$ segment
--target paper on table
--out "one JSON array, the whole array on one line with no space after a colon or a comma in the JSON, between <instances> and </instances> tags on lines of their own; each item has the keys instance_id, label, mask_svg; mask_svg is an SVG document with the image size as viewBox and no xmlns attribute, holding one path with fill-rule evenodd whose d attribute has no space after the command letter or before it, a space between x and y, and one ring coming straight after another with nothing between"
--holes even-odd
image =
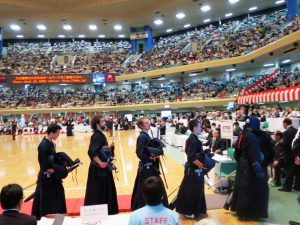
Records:
<instances>
[{"instance_id":1,"label":"paper on table","mask_svg":"<svg viewBox=\"0 0 300 225\"><path fill-rule=\"evenodd\" d=\"M52 225L54 220L55 219L53 219L42 217L41 220L38 221L38 225Z\"/></svg>"},{"instance_id":2,"label":"paper on table","mask_svg":"<svg viewBox=\"0 0 300 225\"><path fill-rule=\"evenodd\" d=\"M128 225L130 214L119 214L121 215L108 216L108 218L106 219L101 221L101 224L101 225L111 225L115 224L122 225ZM66 217L64 219L63 225L82 225L83 223L81 219L82 218L78 218ZM52 225L54 220L55 219L51 219L43 217L42 217L40 221L38 221L38 225ZM86 223L84 224L91 225L96 225L100 224L99 222L92 222L90 223Z\"/></svg>"}]
</instances>

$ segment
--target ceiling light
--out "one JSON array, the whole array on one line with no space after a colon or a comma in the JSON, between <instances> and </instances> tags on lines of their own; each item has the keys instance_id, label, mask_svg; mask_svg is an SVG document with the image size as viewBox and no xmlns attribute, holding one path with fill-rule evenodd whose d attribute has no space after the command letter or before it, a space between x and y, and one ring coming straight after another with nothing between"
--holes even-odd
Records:
<instances>
[{"instance_id":1,"label":"ceiling light","mask_svg":"<svg viewBox=\"0 0 300 225\"><path fill-rule=\"evenodd\" d=\"M98 35L99 38L105 38L105 35L103 34Z\"/></svg>"},{"instance_id":2,"label":"ceiling light","mask_svg":"<svg viewBox=\"0 0 300 225\"><path fill-rule=\"evenodd\" d=\"M202 22L206 23L211 21L211 19L206 19Z\"/></svg>"},{"instance_id":3,"label":"ceiling light","mask_svg":"<svg viewBox=\"0 0 300 225\"><path fill-rule=\"evenodd\" d=\"M37 27L37 29L42 31L46 30L46 26L42 24L38 24Z\"/></svg>"},{"instance_id":4,"label":"ceiling light","mask_svg":"<svg viewBox=\"0 0 300 225\"><path fill-rule=\"evenodd\" d=\"M183 13L179 13L175 15L177 16L176 17L179 19L183 19L186 15Z\"/></svg>"},{"instance_id":5,"label":"ceiling light","mask_svg":"<svg viewBox=\"0 0 300 225\"><path fill-rule=\"evenodd\" d=\"M249 11L253 11L257 10L257 7L255 5L254 7L250 7L249 10Z\"/></svg>"},{"instance_id":6,"label":"ceiling light","mask_svg":"<svg viewBox=\"0 0 300 225\"><path fill-rule=\"evenodd\" d=\"M187 28L191 26L190 24L186 24L185 23L184 28Z\"/></svg>"},{"instance_id":7,"label":"ceiling light","mask_svg":"<svg viewBox=\"0 0 300 225\"><path fill-rule=\"evenodd\" d=\"M211 8L209 5L205 5L201 7L201 10L204 12L206 12L212 9Z\"/></svg>"},{"instance_id":8,"label":"ceiling light","mask_svg":"<svg viewBox=\"0 0 300 225\"><path fill-rule=\"evenodd\" d=\"M21 30L20 26L16 24L14 24L10 26L11 29L17 31Z\"/></svg>"},{"instance_id":9,"label":"ceiling light","mask_svg":"<svg viewBox=\"0 0 300 225\"><path fill-rule=\"evenodd\" d=\"M232 4L234 4L240 1L238 0L230 0L228 1Z\"/></svg>"},{"instance_id":10,"label":"ceiling light","mask_svg":"<svg viewBox=\"0 0 300 225\"><path fill-rule=\"evenodd\" d=\"M92 30L97 30L97 26L95 25L89 25L89 29Z\"/></svg>"},{"instance_id":11,"label":"ceiling light","mask_svg":"<svg viewBox=\"0 0 300 225\"><path fill-rule=\"evenodd\" d=\"M277 4L281 4L285 2L285 0L278 0L274 3Z\"/></svg>"},{"instance_id":12,"label":"ceiling light","mask_svg":"<svg viewBox=\"0 0 300 225\"><path fill-rule=\"evenodd\" d=\"M157 19L153 22L157 25L159 25L163 24L163 21L161 19Z\"/></svg>"},{"instance_id":13,"label":"ceiling light","mask_svg":"<svg viewBox=\"0 0 300 225\"><path fill-rule=\"evenodd\" d=\"M196 73L191 73L189 76L191 77L199 75Z\"/></svg>"},{"instance_id":14,"label":"ceiling light","mask_svg":"<svg viewBox=\"0 0 300 225\"><path fill-rule=\"evenodd\" d=\"M262 66L267 67L274 66L274 64L272 63L267 63L269 64L265 64Z\"/></svg>"},{"instance_id":15,"label":"ceiling light","mask_svg":"<svg viewBox=\"0 0 300 225\"><path fill-rule=\"evenodd\" d=\"M231 69L226 69L226 72L231 72L237 70L234 68L229 68Z\"/></svg>"},{"instance_id":16,"label":"ceiling light","mask_svg":"<svg viewBox=\"0 0 300 225\"><path fill-rule=\"evenodd\" d=\"M72 29L71 25L65 24L64 26L63 24L63 29L68 30L68 31L71 30L72 30Z\"/></svg>"},{"instance_id":17,"label":"ceiling light","mask_svg":"<svg viewBox=\"0 0 300 225\"><path fill-rule=\"evenodd\" d=\"M114 28L116 30L122 30L122 26L120 25L115 25Z\"/></svg>"},{"instance_id":18,"label":"ceiling light","mask_svg":"<svg viewBox=\"0 0 300 225\"><path fill-rule=\"evenodd\" d=\"M79 38L85 38L85 35L83 34L78 35Z\"/></svg>"},{"instance_id":19,"label":"ceiling light","mask_svg":"<svg viewBox=\"0 0 300 225\"><path fill-rule=\"evenodd\" d=\"M67 86L69 84L62 83L58 85L64 86Z\"/></svg>"},{"instance_id":20,"label":"ceiling light","mask_svg":"<svg viewBox=\"0 0 300 225\"><path fill-rule=\"evenodd\" d=\"M118 35L119 38L124 38L126 36L123 34Z\"/></svg>"},{"instance_id":21,"label":"ceiling light","mask_svg":"<svg viewBox=\"0 0 300 225\"><path fill-rule=\"evenodd\" d=\"M232 13L228 13L224 15L226 16L224 17L230 17L234 14Z\"/></svg>"},{"instance_id":22,"label":"ceiling light","mask_svg":"<svg viewBox=\"0 0 300 225\"><path fill-rule=\"evenodd\" d=\"M36 36L39 38L44 38L46 36L42 34L41 34Z\"/></svg>"},{"instance_id":23,"label":"ceiling light","mask_svg":"<svg viewBox=\"0 0 300 225\"><path fill-rule=\"evenodd\" d=\"M24 38L24 36L22 35L18 35L15 37L20 38Z\"/></svg>"},{"instance_id":24,"label":"ceiling light","mask_svg":"<svg viewBox=\"0 0 300 225\"><path fill-rule=\"evenodd\" d=\"M284 64L291 62L291 60L289 59L287 59L281 62Z\"/></svg>"},{"instance_id":25,"label":"ceiling light","mask_svg":"<svg viewBox=\"0 0 300 225\"><path fill-rule=\"evenodd\" d=\"M59 38L65 38L65 35L58 35Z\"/></svg>"},{"instance_id":26,"label":"ceiling light","mask_svg":"<svg viewBox=\"0 0 300 225\"><path fill-rule=\"evenodd\" d=\"M166 32L169 33L173 31L172 29L167 29Z\"/></svg>"}]
</instances>

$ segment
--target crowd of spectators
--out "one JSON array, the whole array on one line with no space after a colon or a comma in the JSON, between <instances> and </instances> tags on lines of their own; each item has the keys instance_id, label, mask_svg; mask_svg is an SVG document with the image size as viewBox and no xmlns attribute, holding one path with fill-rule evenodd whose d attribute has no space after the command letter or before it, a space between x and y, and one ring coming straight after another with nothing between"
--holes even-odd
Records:
<instances>
[{"instance_id":1,"label":"crowd of spectators","mask_svg":"<svg viewBox=\"0 0 300 225\"><path fill-rule=\"evenodd\" d=\"M243 76L234 77L229 81L227 78L219 79L191 81L168 81L160 83L136 84L129 88L125 88L129 85L113 87L106 86L100 89L96 89L92 86L78 87L79 88L69 87L59 87L53 86L49 88L41 86L31 86L12 89L6 86L0 90L0 108L30 108L41 107L43 108L58 107L92 106L97 105L113 105L138 104L157 103L172 102L192 100L202 100L212 98L223 98L236 96L248 85L253 83L263 75L256 76L242 75Z\"/></svg>"},{"instance_id":2,"label":"crowd of spectators","mask_svg":"<svg viewBox=\"0 0 300 225\"><path fill-rule=\"evenodd\" d=\"M125 73L129 73L141 72L161 68L184 65L207 61L216 60L243 55L264 46L300 29L300 18L296 17L293 21L286 20L287 10L281 10L268 14L254 16L250 16L240 21L233 21L216 26L210 25L199 30L188 32L183 34L166 37L161 37L152 51L143 54L139 61L130 64ZM197 51L186 51L187 44L196 43L198 46Z\"/></svg>"},{"instance_id":3,"label":"crowd of spectators","mask_svg":"<svg viewBox=\"0 0 300 225\"><path fill-rule=\"evenodd\" d=\"M288 71L281 69L278 74L274 77L270 79L262 84L260 84L256 87L250 90L250 93L260 92L265 91L278 89L283 88L292 87L300 85L300 73L298 67L297 67L293 70L295 71Z\"/></svg>"},{"instance_id":4,"label":"crowd of spectators","mask_svg":"<svg viewBox=\"0 0 300 225\"><path fill-rule=\"evenodd\" d=\"M31 86L26 88L16 89L4 88L0 90L0 107L3 108L48 108L52 107L89 106L94 104L95 94L91 89L84 88L66 89L61 89L55 88L51 89L35 87L36 86Z\"/></svg>"},{"instance_id":5,"label":"crowd of spectators","mask_svg":"<svg viewBox=\"0 0 300 225\"><path fill-rule=\"evenodd\" d=\"M254 16L248 16L244 19L222 23L217 25L209 25L200 29L179 34L163 37L159 39L152 50L148 52L144 52L137 60L129 60L125 63L130 55L131 44L127 41L111 42L101 42L97 41L93 43L87 41L57 42L52 45L48 42L44 43L15 43L7 48L8 57L0 61L0 74L12 74L16 75L27 74L87 73L99 72L108 73L116 73L117 75L128 74L175 66L186 65L201 62L221 59L243 55L264 46L300 29L300 20L298 16L292 21L287 21L287 10L280 10L271 13ZM62 65L55 62L55 57L60 55L75 56L76 60L72 63Z\"/></svg>"}]
</instances>

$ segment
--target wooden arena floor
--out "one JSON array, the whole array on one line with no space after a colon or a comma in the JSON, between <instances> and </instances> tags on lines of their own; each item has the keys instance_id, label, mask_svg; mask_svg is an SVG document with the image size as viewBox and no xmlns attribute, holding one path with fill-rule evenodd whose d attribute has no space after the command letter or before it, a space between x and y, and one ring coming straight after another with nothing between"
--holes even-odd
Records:
<instances>
[{"instance_id":1,"label":"wooden arena floor","mask_svg":"<svg viewBox=\"0 0 300 225\"><path fill-rule=\"evenodd\" d=\"M16 141L12 141L10 136L0 136L0 187L10 183L17 183L25 187L35 183L39 169L37 157L37 147L44 135L25 135L16 137ZM62 151L66 152L72 159L79 158L84 163L77 170L77 175L73 171L73 176L69 175L64 181L65 192L67 198L83 198L85 194L87 176L89 163L89 159L87 153L91 133L77 133L72 137L68 137L62 133L56 142L56 148L57 152ZM115 133L115 149L117 161L116 165L120 171L117 176L119 180L115 179L118 195L131 195L137 170L138 160L135 154L135 149L137 134L134 130L129 131L121 131ZM183 177L183 167L166 154L166 163L164 167L169 187L168 194L172 192L180 183ZM245 224L256 224L256 222L252 222L238 221L233 214L222 209L217 210L208 210L209 218L215 219L221 224L228 224L232 225ZM25 198L34 191L35 186L25 189ZM180 223L186 225L191 225L196 223L192 220L185 220ZM206 194L212 194L212 192L206 188ZM108 142L112 141L108 136Z\"/></svg>"}]
</instances>

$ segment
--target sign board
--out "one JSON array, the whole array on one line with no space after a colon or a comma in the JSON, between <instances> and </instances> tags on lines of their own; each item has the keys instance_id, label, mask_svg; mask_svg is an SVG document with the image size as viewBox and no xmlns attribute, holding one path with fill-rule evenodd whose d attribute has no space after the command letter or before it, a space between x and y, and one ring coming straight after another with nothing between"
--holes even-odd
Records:
<instances>
[{"instance_id":1,"label":"sign board","mask_svg":"<svg viewBox=\"0 0 300 225\"><path fill-rule=\"evenodd\" d=\"M91 83L91 75L73 74L66 74L62 75L24 75L8 76L7 80L10 84L15 85L32 84L30 85L37 84L59 84L63 83L70 84L82 84Z\"/></svg>"},{"instance_id":2,"label":"sign board","mask_svg":"<svg viewBox=\"0 0 300 225\"><path fill-rule=\"evenodd\" d=\"M110 74L105 74L105 83L115 83L115 74L109 73Z\"/></svg>"},{"instance_id":3,"label":"sign board","mask_svg":"<svg viewBox=\"0 0 300 225\"><path fill-rule=\"evenodd\" d=\"M80 209L80 216L83 222L87 222L98 221L104 220L108 218L108 206L107 204L103 204L104 205L81 206Z\"/></svg>"},{"instance_id":4,"label":"sign board","mask_svg":"<svg viewBox=\"0 0 300 225\"><path fill-rule=\"evenodd\" d=\"M137 32L131 33L130 38L131 40L146 39L148 38L148 33L145 31L141 32Z\"/></svg>"},{"instance_id":5,"label":"sign board","mask_svg":"<svg viewBox=\"0 0 300 225\"><path fill-rule=\"evenodd\" d=\"M232 141L233 137L233 122L232 120L228 120L226 121L221 121L220 125L221 127L220 126L221 132L221 138L227 139L231 139Z\"/></svg>"}]
</instances>

